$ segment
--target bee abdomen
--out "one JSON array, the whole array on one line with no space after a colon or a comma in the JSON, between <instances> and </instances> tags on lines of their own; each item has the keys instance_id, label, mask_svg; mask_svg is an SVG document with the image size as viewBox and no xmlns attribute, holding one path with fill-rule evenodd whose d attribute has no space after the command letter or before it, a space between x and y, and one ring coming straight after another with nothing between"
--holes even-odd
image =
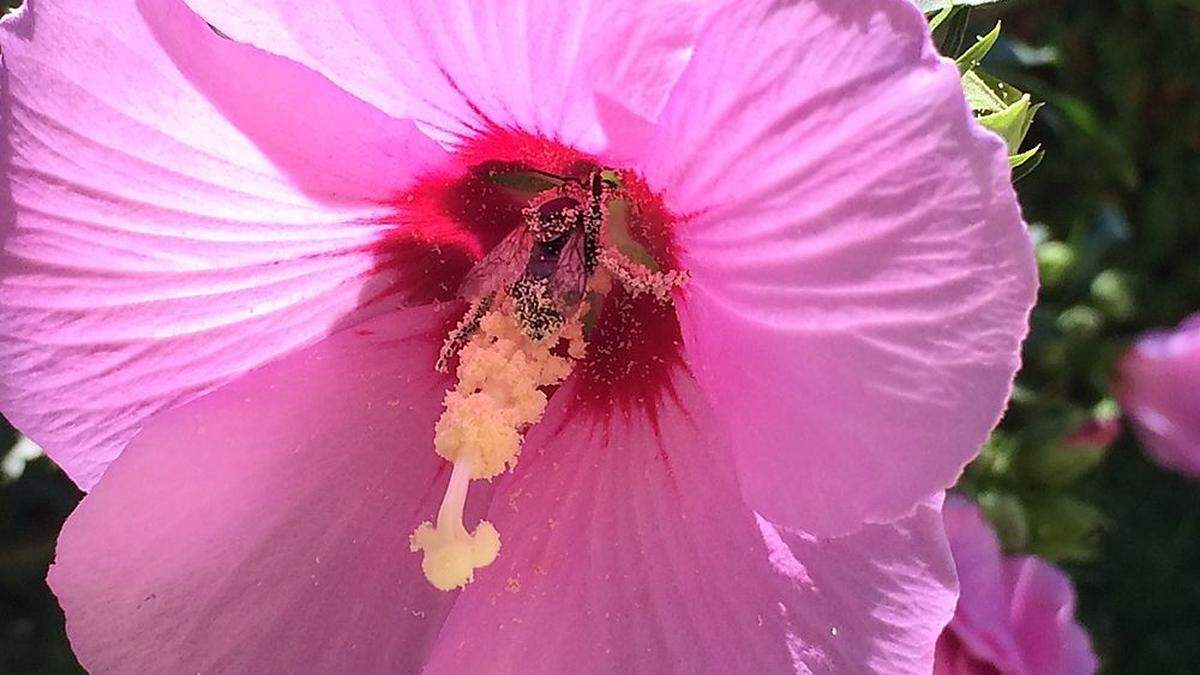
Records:
<instances>
[{"instance_id":1,"label":"bee abdomen","mask_svg":"<svg viewBox=\"0 0 1200 675\"><path fill-rule=\"evenodd\" d=\"M537 278L528 274L514 283L509 292L511 297L518 322L525 334L531 339L540 340L558 331L564 325L564 317L558 310L550 292L548 278Z\"/></svg>"}]
</instances>

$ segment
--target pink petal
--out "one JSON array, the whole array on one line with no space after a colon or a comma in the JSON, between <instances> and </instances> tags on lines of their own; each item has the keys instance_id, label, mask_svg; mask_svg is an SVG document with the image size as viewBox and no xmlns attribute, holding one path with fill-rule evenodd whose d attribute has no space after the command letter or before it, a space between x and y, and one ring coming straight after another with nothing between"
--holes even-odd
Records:
<instances>
[{"instance_id":1,"label":"pink petal","mask_svg":"<svg viewBox=\"0 0 1200 675\"><path fill-rule=\"evenodd\" d=\"M1060 570L1033 556L1022 556L1006 560L1007 577L1011 591L1011 618L1029 675L1090 675L1096 672L1098 663L1087 634L1075 619L1075 593L1069 578Z\"/></svg>"},{"instance_id":2,"label":"pink petal","mask_svg":"<svg viewBox=\"0 0 1200 675\"><path fill-rule=\"evenodd\" d=\"M941 524L940 495L925 501L912 514L890 524L868 525L851 535L822 539L762 523L766 534L771 526L778 534L780 542L788 545L796 558L788 559L785 550L772 545L772 558L778 569L791 575L797 596L788 603L798 636L807 636L802 654L814 672L930 673L935 642L953 613L957 594L954 566Z\"/></svg>"},{"instance_id":3,"label":"pink petal","mask_svg":"<svg viewBox=\"0 0 1200 675\"><path fill-rule=\"evenodd\" d=\"M826 535L850 531L865 520L885 522L907 511L917 500L951 484L997 420L1008 395L1036 286L1034 259L1013 191L1002 142L971 121L954 66L937 56L921 13L905 1L863 0L854 2L732 3L708 23L659 123L659 133L643 145L638 165L675 213L694 214L677 235L691 278L681 312L688 359L731 430L740 482L751 506L773 520Z\"/></svg>"},{"instance_id":4,"label":"pink petal","mask_svg":"<svg viewBox=\"0 0 1200 675\"><path fill-rule=\"evenodd\" d=\"M385 227L379 219L394 210L382 202L406 186L416 172L442 161L445 153L408 123L389 118L296 64L220 38L188 9L167 0L73 2L38 0L0 24L6 83L2 113L11 152L1 169L14 208L4 207L6 227L0 278L0 406L13 422L46 448L82 488L89 489L149 415L195 396L258 364L325 335L333 325L350 322L365 293L388 286L394 274L368 279L377 262L369 247Z\"/></svg>"},{"instance_id":5,"label":"pink petal","mask_svg":"<svg viewBox=\"0 0 1200 675\"><path fill-rule=\"evenodd\" d=\"M1154 459L1164 466L1194 477L1200 477L1200 313L1185 321L1174 330L1152 332L1142 336L1123 358L1119 367L1115 390L1141 441Z\"/></svg>"},{"instance_id":6,"label":"pink petal","mask_svg":"<svg viewBox=\"0 0 1200 675\"><path fill-rule=\"evenodd\" d=\"M1021 648L1010 627L1010 590L1003 582L1006 571L1006 563L1001 554L999 540L976 506L961 497L953 496L947 499L944 512L945 525L960 583L960 597L954 617L953 632L973 656L1005 672L1021 673L1022 663Z\"/></svg>"},{"instance_id":7,"label":"pink petal","mask_svg":"<svg viewBox=\"0 0 1200 675\"><path fill-rule=\"evenodd\" d=\"M253 0L231 4L222 0L187 0L201 15L227 35L307 64L354 94L393 115L417 120L432 136L450 144L490 127L512 128L560 140L585 151L599 151L607 141L597 120L596 95L613 96L636 114L652 119L659 111L677 75L687 63L701 6L693 0L651 0L635 3L589 2L581 0L436 0L396 3L379 0Z\"/></svg>"},{"instance_id":8,"label":"pink petal","mask_svg":"<svg viewBox=\"0 0 1200 675\"><path fill-rule=\"evenodd\" d=\"M122 455L64 526L49 581L66 611L68 635L82 664L93 672L151 673L242 672L416 672L455 596L434 590L423 578L419 556L408 552L408 536L417 524L435 512L448 478L447 464L432 452L432 431L447 382L431 368L448 316L419 308L376 319L264 367L203 398L156 417ZM472 496L486 504L486 488Z\"/></svg>"},{"instance_id":9,"label":"pink petal","mask_svg":"<svg viewBox=\"0 0 1200 675\"><path fill-rule=\"evenodd\" d=\"M939 646L940 672L953 673L995 672L1025 675L1089 675L1097 670L1097 661L1086 632L1075 620L1075 595L1069 579L1057 568L1033 556L1002 557L998 541L976 506L961 498L950 498L945 506L945 524L961 583L961 594L955 614Z\"/></svg>"},{"instance_id":10,"label":"pink petal","mask_svg":"<svg viewBox=\"0 0 1200 675\"><path fill-rule=\"evenodd\" d=\"M532 430L515 473L499 480L488 518L500 530L504 546L497 562L477 572L475 583L463 592L446 622L425 672L755 672L864 672L897 673L929 672L935 638L951 614L954 598L952 567L936 510L927 509L898 524L871 526L843 540L821 541L800 534L780 532L752 515L739 497L724 436L690 377L676 372L673 400L661 401L654 418L617 414L610 428L588 426L567 412L572 389L561 390L548 418Z\"/></svg>"},{"instance_id":11,"label":"pink petal","mask_svg":"<svg viewBox=\"0 0 1200 675\"><path fill-rule=\"evenodd\" d=\"M952 631L946 631L939 637L936 647L936 652L932 675L1002 675L997 669L985 661L976 658L962 643Z\"/></svg>"}]
</instances>

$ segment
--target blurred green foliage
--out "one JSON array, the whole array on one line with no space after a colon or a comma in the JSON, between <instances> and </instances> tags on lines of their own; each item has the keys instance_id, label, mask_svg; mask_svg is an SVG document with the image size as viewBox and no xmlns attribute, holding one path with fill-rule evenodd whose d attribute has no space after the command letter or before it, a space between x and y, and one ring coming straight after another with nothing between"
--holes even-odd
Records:
<instances>
[{"instance_id":1,"label":"blurred green foliage","mask_svg":"<svg viewBox=\"0 0 1200 675\"><path fill-rule=\"evenodd\" d=\"M44 581L58 531L80 496L76 488L52 463L43 458L28 464L20 479L9 482L0 475L0 673L74 673L80 671L66 641L62 613ZM0 426L0 456L11 446L16 436L6 423Z\"/></svg>"},{"instance_id":2,"label":"blurred green foliage","mask_svg":"<svg viewBox=\"0 0 1200 675\"><path fill-rule=\"evenodd\" d=\"M1180 0L1044 0L973 13L970 34L984 33L1003 13L1005 32L981 68L1046 103L1027 141L1044 147L1045 161L1017 187L1035 238L1042 286L1013 400L1003 423L963 479L963 488L977 496L1010 550L1037 553L1066 565L1078 584L1081 617L1093 635L1106 673L1195 673L1200 662L1200 643L1193 636L1200 623L1200 484L1159 469L1145 459L1132 436L1124 433L1109 450L1077 447L1067 437L1087 421L1116 414L1109 390L1114 364L1131 339L1145 328L1174 325L1200 305L1200 2Z\"/></svg>"},{"instance_id":3,"label":"blurred green foliage","mask_svg":"<svg viewBox=\"0 0 1200 675\"><path fill-rule=\"evenodd\" d=\"M1041 0L978 8L938 29L956 56L1004 17L1004 30L981 66L981 78L999 78L1044 104L1021 150L1041 145L1045 160L1017 186L1036 241L1042 288L1013 401L1001 426L966 474L962 487L977 497L1010 550L1038 553L1066 565L1080 592L1080 616L1092 633L1107 674L1194 673L1200 655L1200 485L1149 464L1127 433L1108 450L1071 444L1066 437L1089 420L1114 415L1109 386L1113 365L1130 338L1145 328L1174 324L1200 305L1200 0ZM43 581L58 528L81 495L46 459L33 461L19 480L0 483L0 672L74 673L79 670L65 642L61 613ZM0 424L0 449L11 446L12 430Z\"/></svg>"}]
</instances>

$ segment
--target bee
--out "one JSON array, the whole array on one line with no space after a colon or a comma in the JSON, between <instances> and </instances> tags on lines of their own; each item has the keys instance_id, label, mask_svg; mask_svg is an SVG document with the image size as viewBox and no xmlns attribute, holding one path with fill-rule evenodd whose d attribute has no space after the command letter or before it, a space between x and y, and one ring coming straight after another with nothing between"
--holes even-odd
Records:
<instances>
[{"instance_id":1,"label":"bee","mask_svg":"<svg viewBox=\"0 0 1200 675\"><path fill-rule=\"evenodd\" d=\"M511 298L516 318L524 333L533 340L540 340L559 331L567 318L575 315L586 297L588 281L598 266L601 232L607 212L607 203L618 196L620 182L611 170L597 170L582 178L572 178L539 171L530 172L551 186L537 194L522 211L524 221L472 268L459 287L458 295L472 304L459 326L447 338L438 360L438 370L445 371L446 361L464 347L501 292Z\"/></svg>"}]
</instances>

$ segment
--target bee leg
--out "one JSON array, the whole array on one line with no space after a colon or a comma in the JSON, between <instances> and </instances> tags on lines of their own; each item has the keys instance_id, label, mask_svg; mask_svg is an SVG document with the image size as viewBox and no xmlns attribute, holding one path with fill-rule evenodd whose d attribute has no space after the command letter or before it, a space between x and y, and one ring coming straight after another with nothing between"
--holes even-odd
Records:
<instances>
[{"instance_id":1,"label":"bee leg","mask_svg":"<svg viewBox=\"0 0 1200 675\"><path fill-rule=\"evenodd\" d=\"M653 270L642 264L634 261L615 247L607 246L600 251L598 263L605 269L634 297L644 293L650 294L663 303L670 302L673 288L684 285L688 279L686 271L672 270L665 272Z\"/></svg>"},{"instance_id":2,"label":"bee leg","mask_svg":"<svg viewBox=\"0 0 1200 675\"><path fill-rule=\"evenodd\" d=\"M448 335L440 351L435 367L438 372L448 373L448 361L458 353L467 343L479 328L481 320L491 308L494 302L495 293L491 293L474 302L457 325Z\"/></svg>"}]
</instances>

